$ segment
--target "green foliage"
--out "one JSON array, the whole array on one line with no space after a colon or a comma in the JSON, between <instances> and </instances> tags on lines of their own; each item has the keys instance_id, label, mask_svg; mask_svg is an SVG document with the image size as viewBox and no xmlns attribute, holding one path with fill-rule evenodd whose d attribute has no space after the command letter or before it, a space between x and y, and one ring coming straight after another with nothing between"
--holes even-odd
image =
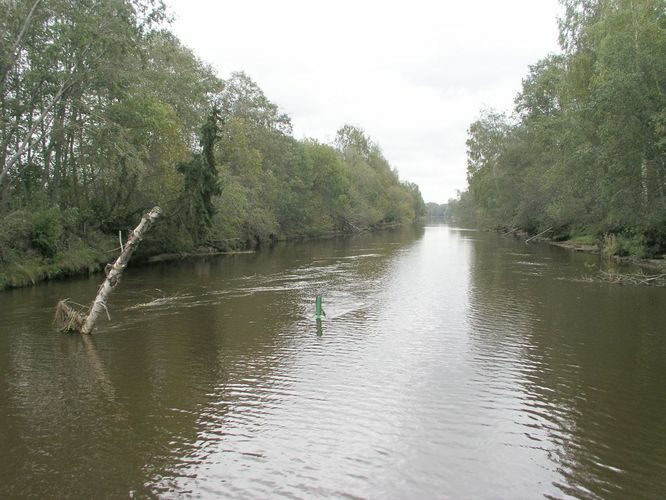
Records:
<instances>
[{"instance_id":1,"label":"green foliage","mask_svg":"<svg viewBox=\"0 0 666 500\"><path fill-rule=\"evenodd\" d=\"M183 176L183 190L181 195L180 204L184 211L182 215L186 230L190 232L195 244L201 244L207 241L215 209L213 202L213 197L220 195L221 191L214 153L215 142L218 138L218 132L219 110L214 107L202 127L200 144L202 149L202 153L195 153L189 162L180 163L177 168Z\"/></svg>"},{"instance_id":2,"label":"green foliage","mask_svg":"<svg viewBox=\"0 0 666 500\"><path fill-rule=\"evenodd\" d=\"M620 234L608 233L602 236L602 255L606 258L617 256L622 257L633 256L641 258L650 257L645 242L645 237L639 234L623 233Z\"/></svg>"},{"instance_id":3,"label":"green foliage","mask_svg":"<svg viewBox=\"0 0 666 500\"><path fill-rule=\"evenodd\" d=\"M450 221L462 226L475 227L479 225L480 223L478 219L477 212L472 194L468 191L462 192L458 191L457 197L454 199L450 199L446 205L446 210Z\"/></svg>"},{"instance_id":4,"label":"green foliage","mask_svg":"<svg viewBox=\"0 0 666 500\"><path fill-rule=\"evenodd\" d=\"M578 233L616 235L613 243L605 246L618 254L655 255L666 251L664 223L666 219L666 152L664 134L666 63L661 54L666 53L666 5L663 0L604 1L594 0L564 0L565 14L560 23L563 54L549 56L531 67L517 99L513 118L488 110L469 128L468 151L468 171L469 191L477 218L483 225L519 227L533 233L552 227L559 236Z\"/></svg>"},{"instance_id":5,"label":"green foliage","mask_svg":"<svg viewBox=\"0 0 666 500\"><path fill-rule=\"evenodd\" d=\"M33 284L41 280L95 271L109 259L108 251L116 244L113 238L105 236L96 231L89 231L85 233L81 230L81 217L77 209L61 210L54 208L48 208L31 211L19 210L8 213L0 222L0 290L7 287Z\"/></svg>"},{"instance_id":6,"label":"green foliage","mask_svg":"<svg viewBox=\"0 0 666 500\"><path fill-rule=\"evenodd\" d=\"M470 197L468 192L462 193L458 191L458 196L454 199L449 199L447 203L443 204L439 204L431 202L425 204L426 216L439 221L456 224L475 226L474 212L474 208L470 206L465 200Z\"/></svg>"},{"instance_id":7,"label":"green foliage","mask_svg":"<svg viewBox=\"0 0 666 500\"><path fill-rule=\"evenodd\" d=\"M32 229L31 220L28 213L24 211L17 211L6 215L6 216L0 220L0 267L4 267L15 260L18 255L24 255L28 250L30 246L30 238Z\"/></svg>"},{"instance_id":8,"label":"green foliage","mask_svg":"<svg viewBox=\"0 0 666 500\"><path fill-rule=\"evenodd\" d=\"M429 202L425 204L426 212L426 216L436 218L450 219L449 212L449 204L438 204L433 202Z\"/></svg>"},{"instance_id":9,"label":"green foliage","mask_svg":"<svg viewBox=\"0 0 666 500\"><path fill-rule=\"evenodd\" d=\"M274 103L270 102L258 85L247 75L243 72L234 72L226 82L220 97L221 114L226 117L235 117L251 124L254 128L274 130L284 134L290 134L292 130L291 120L285 113L280 113L278 108Z\"/></svg>"},{"instance_id":10,"label":"green foliage","mask_svg":"<svg viewBox=\"0 0 666 500\"><path fill-rule=\"evenodd\" d=\"M60 212L56 209L51 209L36 213L33 217L31 236L31 245L41 254L46 257L53 257L56 253L60 245L63 234L63 229L60 217Z\"/></svg>"},{"instance_id":11,"label":"green foliage","mask_svg":"<svg viewBox=\"0 0 666 500\"><path fill-rule=\"evenodd\" d=\"M385 158L379 146L359 128L346 124L336 133L335 146L343 161L350 184L347 198L347 209L343 217L344 222L353 226L378 226L412 220L425 215L425 206L418 187L414 184L401 182L398 175Z\"/></svg>"},{"instance_id":12,"label":"green foliage","mask_svg":"<svg viewBox=\"0 0 666 500\"><path fill-rule=\"evenodd\" d=\"M587 245L591 246L596 244L597 243L597 239L595 236L591 235L578 235L569 239L570 242L577 244L583 245Z\"/></svg>"},{"instance_id":13,"label":"green foliage","mask_svg":"<svg viewBox=\"0 0 666 500\"><path fill-rule=\"evenodd\" d=\"M287 238L311 236L333 231L349 231L413 221L426 212L418 186L401 180L376 143L358 127L343 126L333 146L292 137L291 121L246 73L234 73L224 82L165 28L164 6L159 0L97 0L90 2L15 0L0 8L0 168L0 287L14 286L93 269L112 257L119 230L130 231L148 208L159 204L165 212L139 248L138 259L159 253L189 252L204 247L221 250L244 248Z\"/></svg>"}]
</instances>

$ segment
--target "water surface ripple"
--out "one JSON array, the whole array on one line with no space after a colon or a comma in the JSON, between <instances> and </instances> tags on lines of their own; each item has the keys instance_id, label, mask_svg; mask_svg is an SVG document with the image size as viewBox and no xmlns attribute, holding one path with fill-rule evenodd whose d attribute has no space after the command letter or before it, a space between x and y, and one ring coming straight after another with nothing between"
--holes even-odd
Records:
<instances>
[{"instance_id":1,"label":"water surface ripple","mask_svg":"<svg viewBox=\"0 0 666 500\"><path fill-rule=\"evenodd\" d=\"M9 496L303 498L656 498L666 491L666 344L666 290L579 282L596 257L505 239L489 234L441 225L345 239L284 245L256 254L130 269L111 302L112 322L104 321L92 338L56 335L49 325L54 303L64 296L84 303L95 293L96 277L1 294L0 345L0 468L2 497ZM321 322L314 318L314 296L322 293L327 317Z\"/></svg>"}]
</instances>

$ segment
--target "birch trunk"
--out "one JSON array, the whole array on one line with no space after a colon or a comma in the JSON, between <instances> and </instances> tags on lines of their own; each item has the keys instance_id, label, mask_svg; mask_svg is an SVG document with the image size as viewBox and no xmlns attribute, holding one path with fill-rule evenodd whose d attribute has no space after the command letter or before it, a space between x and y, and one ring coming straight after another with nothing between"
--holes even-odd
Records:
<instances>
[{"instance_id":1,"label":"birch trunk","mask_svg":"<svg viewBox=\"0 0 666 500\"><path fill-rule=\"evenodd\" d=\"M81 328L81 333L90 334L99 315L106 310L106 303L108 296L118 283L125 268L131 257L141 240L143 235L161 214L161 209L155 206L150 212L144 215L140 223L132 232L120 255L108 271L106 279L100 288L88 314Z\"/></svg>"}]
</instances>

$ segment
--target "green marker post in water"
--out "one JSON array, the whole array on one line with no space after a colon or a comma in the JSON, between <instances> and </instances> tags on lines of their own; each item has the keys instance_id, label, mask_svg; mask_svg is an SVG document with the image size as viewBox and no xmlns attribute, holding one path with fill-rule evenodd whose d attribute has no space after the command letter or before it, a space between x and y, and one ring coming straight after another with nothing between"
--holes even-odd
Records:
<instances>
[{"instance_id":1,"label":"green marker post in water","mask_svg":"<svg viewBox=\"0 0 666 500\"><path fill-rule=\"evenodd\" d=\"M321 320L322 316L326 316L322 306L322 299L321 295L316 295L315 305L316 318Z\"/></svg>"}]
</instances>

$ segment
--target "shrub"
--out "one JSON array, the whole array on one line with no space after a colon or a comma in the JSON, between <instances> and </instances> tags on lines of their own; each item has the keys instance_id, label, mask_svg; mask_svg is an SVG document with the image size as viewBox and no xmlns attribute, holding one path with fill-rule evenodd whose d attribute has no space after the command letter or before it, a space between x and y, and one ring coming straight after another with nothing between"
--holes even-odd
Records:
<instances>
[{"instance_id":1,"label":"shrub","mask_svg":"<svg viewBox=\"0 0 666 500\"><path fill-rule=\"evenodd\" d=\"M615 256L623 257L632 256L643 258L648 257L645 238L643 235L629 234L620 234L606 233L602 239L602 256L608 258Z\"/></svg>"},{"instance_id":2,"label":"shrub","mask_svg":"<svg viewBox=\"0 0 666 500\"><path fill-rule=\"evenodd\" d=\"M63 234L63 228L62 221L59 210L55 208L51 208L46 210L38 212L33 216L33 223L30 240L33 247L41 254L46 257L53 257L60 247Z\"/></svg>"}]
</instances>

